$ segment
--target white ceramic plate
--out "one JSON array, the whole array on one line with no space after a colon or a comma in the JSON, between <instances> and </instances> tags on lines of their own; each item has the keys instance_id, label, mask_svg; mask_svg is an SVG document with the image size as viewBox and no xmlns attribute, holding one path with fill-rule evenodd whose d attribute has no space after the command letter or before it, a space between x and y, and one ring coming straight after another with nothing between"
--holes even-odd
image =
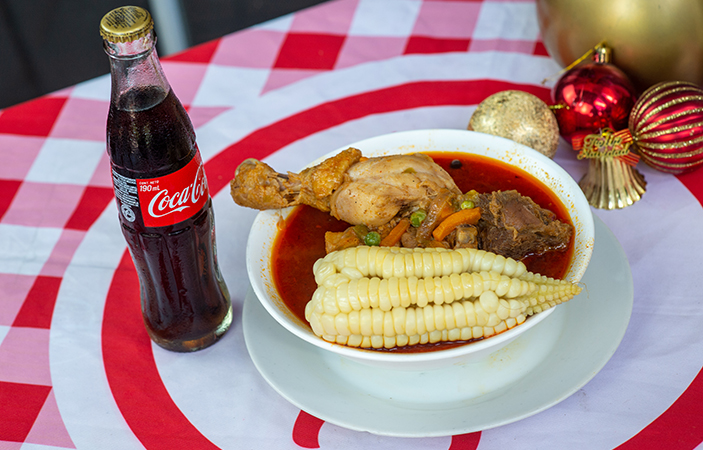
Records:
<instances>
[{"instance_id":1,"label":"white ceramic plate","mask_svg":"<svg viewBox=\"0 0 703 450\"><path fill-rule=\"evenodd\" d=\"M243 331L247 347L256 367L269 384L291 403L322 420L351 429L392 436L413 437L445 436L473 432L511 423L546 409L570 396L597 374L615 352L629 323L633 302L633 282L627 258L613 233L596 217L596 243L590 264L582 280L586 288L581 295L556 308L555 313L504 348L481 360L425 372L413 372L369 367L323 350L296 337L276 322L264 309L251 290L247 296L243 312ZM598 333L594 333L594 324L598 324Z\"/></svg>"}]
</instances>

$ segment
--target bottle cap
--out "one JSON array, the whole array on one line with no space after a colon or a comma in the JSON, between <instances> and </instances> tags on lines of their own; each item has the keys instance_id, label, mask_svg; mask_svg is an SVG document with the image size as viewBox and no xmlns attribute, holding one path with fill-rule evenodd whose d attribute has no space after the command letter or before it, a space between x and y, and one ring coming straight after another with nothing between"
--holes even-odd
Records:
<instances>
[{"instance_id":1,"label":"bottle cap","mask_svg":"<svg viewBox=\"0 0 703 450\"><path fill-rule=\"evenodd\" d=\"M100 33L103 38L111 42L130 42L141 38L147 35L153 28L153 20L149 12L142 8L134 6L124 6L115 9L106 14L102 19L100 23Z\"/></svg>"}]
</instances>

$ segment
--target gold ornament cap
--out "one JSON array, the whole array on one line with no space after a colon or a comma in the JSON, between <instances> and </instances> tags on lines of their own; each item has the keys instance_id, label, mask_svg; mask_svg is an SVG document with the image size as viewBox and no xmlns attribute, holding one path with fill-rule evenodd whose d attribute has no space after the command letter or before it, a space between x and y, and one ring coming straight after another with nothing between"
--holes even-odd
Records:
<instances>
[{"instance_id":1,"label":"gold ornament cap","mask_svg":"<svg viewBox=\"0 0 703 450\"><path fill-rule=\"evenodd\" d=\"M612 59L612 49L603 42L596 46L594 50L593 61L602 64L611 63Z\"/></svg>"},{"instance_id":2,"label":"gold ornament cap","mask_svg":"<svg viewBox=\"0 0 703 450\"><path fill-rule=\"evenodd\" d=\"M154 23L152 18L149 12L141 7L133 6L124 6L115 9L106 14L102 19L100 23L100 33L103 38L114 43L135 41L147 35L153 29Z\"/></svg>"}]
</instances>

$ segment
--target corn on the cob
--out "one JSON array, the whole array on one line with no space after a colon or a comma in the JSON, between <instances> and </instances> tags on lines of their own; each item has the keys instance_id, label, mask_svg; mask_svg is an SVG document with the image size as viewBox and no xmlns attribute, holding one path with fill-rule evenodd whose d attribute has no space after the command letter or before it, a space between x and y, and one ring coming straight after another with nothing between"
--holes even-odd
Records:
<instances>
[{"instance_id":1,"label":"corn on the cob","mask_svg":"<svg viewBox=\"0 0 703 450\"><path fill-rule=\"evenodd\" d=\"M441 248L419 248L411 249L399 247L377 247L360 246L330 253L315 263L314 271L319 285L318 273L322 280L334 272L342 272L353 277L378 277L382 278L415 276L425 278L466 272L489 271L512 277L519 277L527 272L526 266L521 262L482 250L470 249L449 250Z\"/></svg>"},{"instance_id":2,"label":"corn on the cob","mask_svg":"<svg viewBox=\"0 0 703 450\"><path fill-rule=\"evenodd\" d=\"M527 316L540 312L570 299L582 290L575 284L528 272L523 263L482 250L410 249L391 247L373 247L359 246L331 253L316 262L313 270L318 287L306 307L305 315L315 334L328 341L355 347L382 348L488 337L514 327L524 322Z\"/></svg>"}]
</instances>

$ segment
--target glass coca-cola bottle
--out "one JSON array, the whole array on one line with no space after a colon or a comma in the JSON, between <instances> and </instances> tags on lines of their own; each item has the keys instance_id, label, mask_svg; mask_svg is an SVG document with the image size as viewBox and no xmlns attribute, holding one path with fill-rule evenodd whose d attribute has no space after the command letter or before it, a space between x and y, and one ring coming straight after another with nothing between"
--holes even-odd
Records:
<instances>
[{"instance_id":1,"label":"glass coca-cola bottle","mask_svg":"<svg viewBox=\"0 0 703 450\"><path fill-rule=\"evenodd\" d=\"M213 210L203 166L190 119L172 90L162 70L155 48L153 21L148 11L138 7L128 6L114 9L103 17L100 28L105 50L110 60L112 83L111 101L107 125L107 144L120 223L139 277L142 312L147 331L154 342L169 350L185 352L198 350L214 343L226 332L232 321L232 308L228 292L217 263Z\"/></svg>"}]
</instances>

